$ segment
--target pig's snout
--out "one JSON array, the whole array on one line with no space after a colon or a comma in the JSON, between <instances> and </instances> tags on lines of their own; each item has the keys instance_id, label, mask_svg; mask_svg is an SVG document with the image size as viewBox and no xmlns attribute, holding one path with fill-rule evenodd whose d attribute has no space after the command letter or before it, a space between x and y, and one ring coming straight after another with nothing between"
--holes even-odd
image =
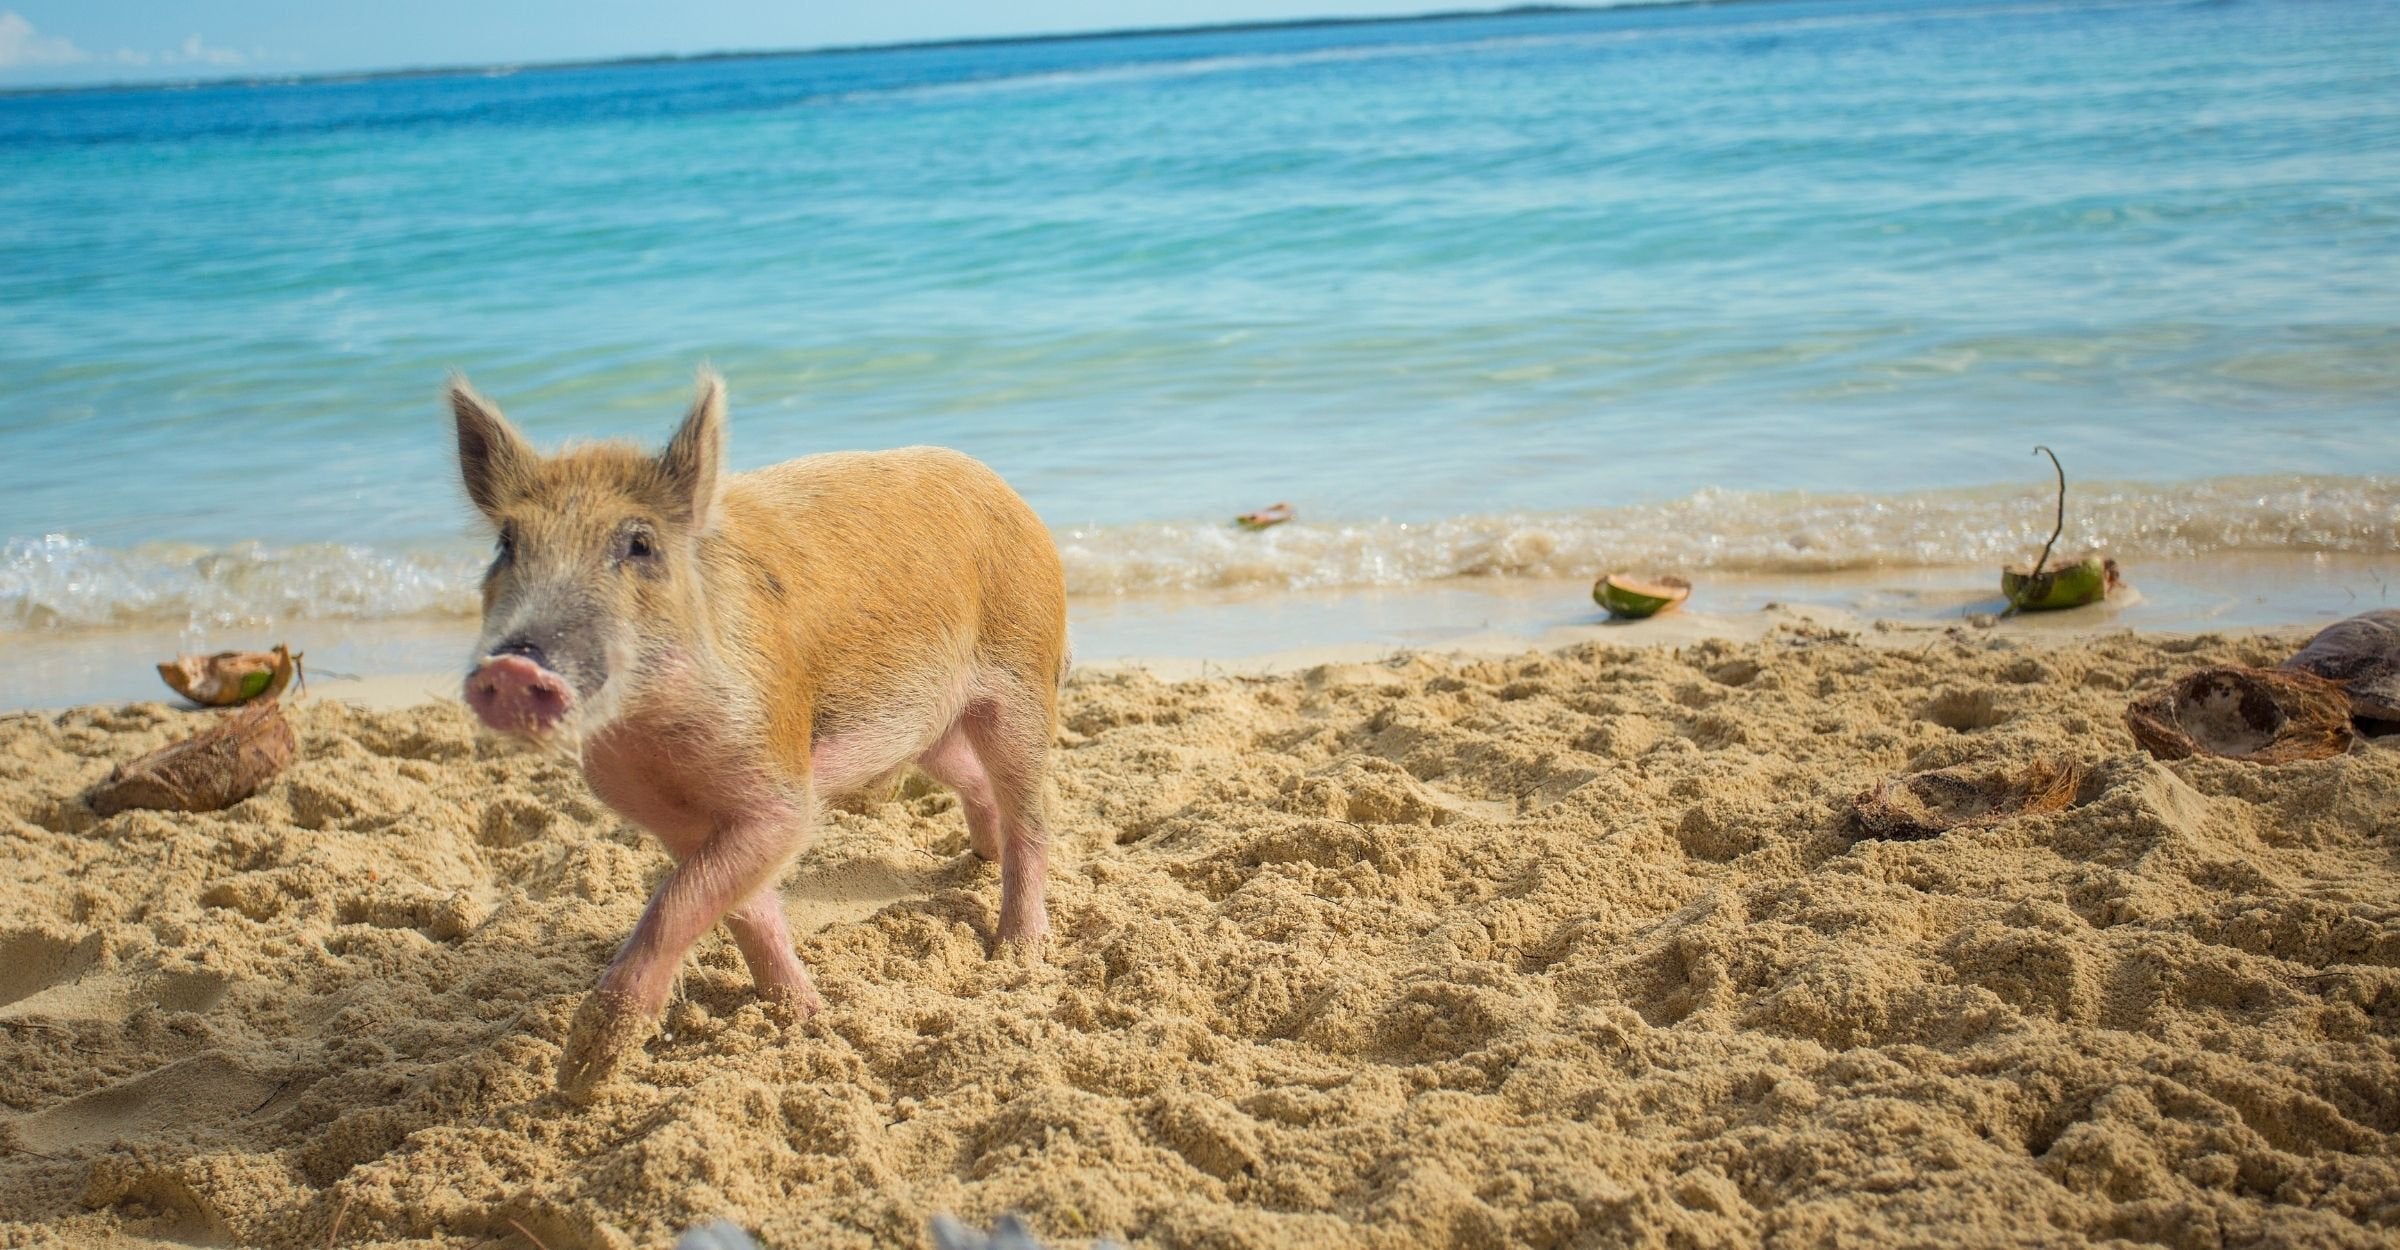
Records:
<instances>
[{"instance_id":1,"label":"pig's snout","mask_svg":"<svg viewBox=\"0 0 2400 1250\"><path fill-rule=\"evenodd\" d=\"M528 647L489 657L466 679L466 700L484 724L493 729L511 733L540 733L553 727L563 719L573 703L573 691L565 680L539 663L539 650Z\"/></svg>"}]
</instances>

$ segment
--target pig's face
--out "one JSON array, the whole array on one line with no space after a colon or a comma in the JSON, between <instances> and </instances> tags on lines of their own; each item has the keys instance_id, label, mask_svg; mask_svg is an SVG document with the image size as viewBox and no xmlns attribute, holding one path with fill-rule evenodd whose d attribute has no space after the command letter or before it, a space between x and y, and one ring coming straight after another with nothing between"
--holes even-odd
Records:
<instances>
[{"instance_id":1,"label":"pig's face","mask_svg":"<svg viewBox=\"0 0 2400 1250\"><path fill-rule=\"evenodd\" d=\"M496 529L494 556L483 582L483 629L464 695L481 720L492 729L528 737L575 736L600 730L634 701L646 679L694 646L700 583L699 548L715 511L723 425L722 385L704 372L697 401L666 449L655 456L621 445L580 446L546 458L531 448L496 409L457 378L449 391L468 496Z\"/></svg>"}]
</instances>

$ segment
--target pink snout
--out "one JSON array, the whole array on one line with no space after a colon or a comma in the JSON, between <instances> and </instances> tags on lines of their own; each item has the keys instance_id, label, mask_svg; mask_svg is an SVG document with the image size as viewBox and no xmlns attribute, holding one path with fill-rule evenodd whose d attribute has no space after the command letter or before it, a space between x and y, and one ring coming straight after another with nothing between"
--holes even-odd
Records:
<instances>
[{"instance_id":1,"label":"pink snout","mask_svg":"<svg viewBox=\"0 0 2400 1250\"><path fill-rule=\"evenodd\" d=\"M522 655L502 655L488 659L468 677L465 690L466 701L486 726L507 733L538 734L556 726L565 716L573 704L573 691L563 678Z\"/></svg>"}]
</instances>

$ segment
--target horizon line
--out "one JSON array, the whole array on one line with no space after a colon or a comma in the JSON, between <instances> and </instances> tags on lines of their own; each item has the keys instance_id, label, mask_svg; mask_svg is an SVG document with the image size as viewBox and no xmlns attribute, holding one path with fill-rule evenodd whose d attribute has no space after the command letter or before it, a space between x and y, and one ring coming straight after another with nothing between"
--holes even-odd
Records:
<instances>
[{"instance_id":1,"label":"horizon line","mask_svg":"<svg viewBox=\"0 0 2400 1250\"><path fill-rule=\"evenodd\" d=\"M865 53L1170 37L1201 34L1408 24L1489 18L1566 16L1634 9L1668 9L1779 2L1775 0L1604 0L1598 3L1524 3L1484 9L1443 9L1411 14L1309 17L1008 35L997 35L772 49L734 49L687 53L652 53L546 61L417 66L308 73L230 75L219 77L0 87L0 98L88 93L192 90L217 87L334 84L417 78L478 76L860 54Z\"/></svg>"}]
</instances>

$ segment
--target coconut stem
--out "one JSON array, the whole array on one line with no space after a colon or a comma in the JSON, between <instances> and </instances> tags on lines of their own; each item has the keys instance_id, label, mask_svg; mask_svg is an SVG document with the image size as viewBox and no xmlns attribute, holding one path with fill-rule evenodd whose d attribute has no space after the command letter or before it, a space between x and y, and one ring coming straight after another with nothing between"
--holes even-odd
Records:
<instances>
[{"instance_id":1,"label":"coconut stem","mask_svg":"<svg viewBox=\"0 0 2400 1250\"><path fill-rule=\"evenodd\" d=\"M2019 611L2024 597L2034 589L2036 579L2040 577L2057 540L2063 532L2066 481L2063 469L2054 453L2047 446L2037 445L2034 453L2048 456L2057 474L2058 485L2056 518L2053 531L2046 542L2030 574L2001 615L2007 617Z\"/></svg>"}]
</instances>

